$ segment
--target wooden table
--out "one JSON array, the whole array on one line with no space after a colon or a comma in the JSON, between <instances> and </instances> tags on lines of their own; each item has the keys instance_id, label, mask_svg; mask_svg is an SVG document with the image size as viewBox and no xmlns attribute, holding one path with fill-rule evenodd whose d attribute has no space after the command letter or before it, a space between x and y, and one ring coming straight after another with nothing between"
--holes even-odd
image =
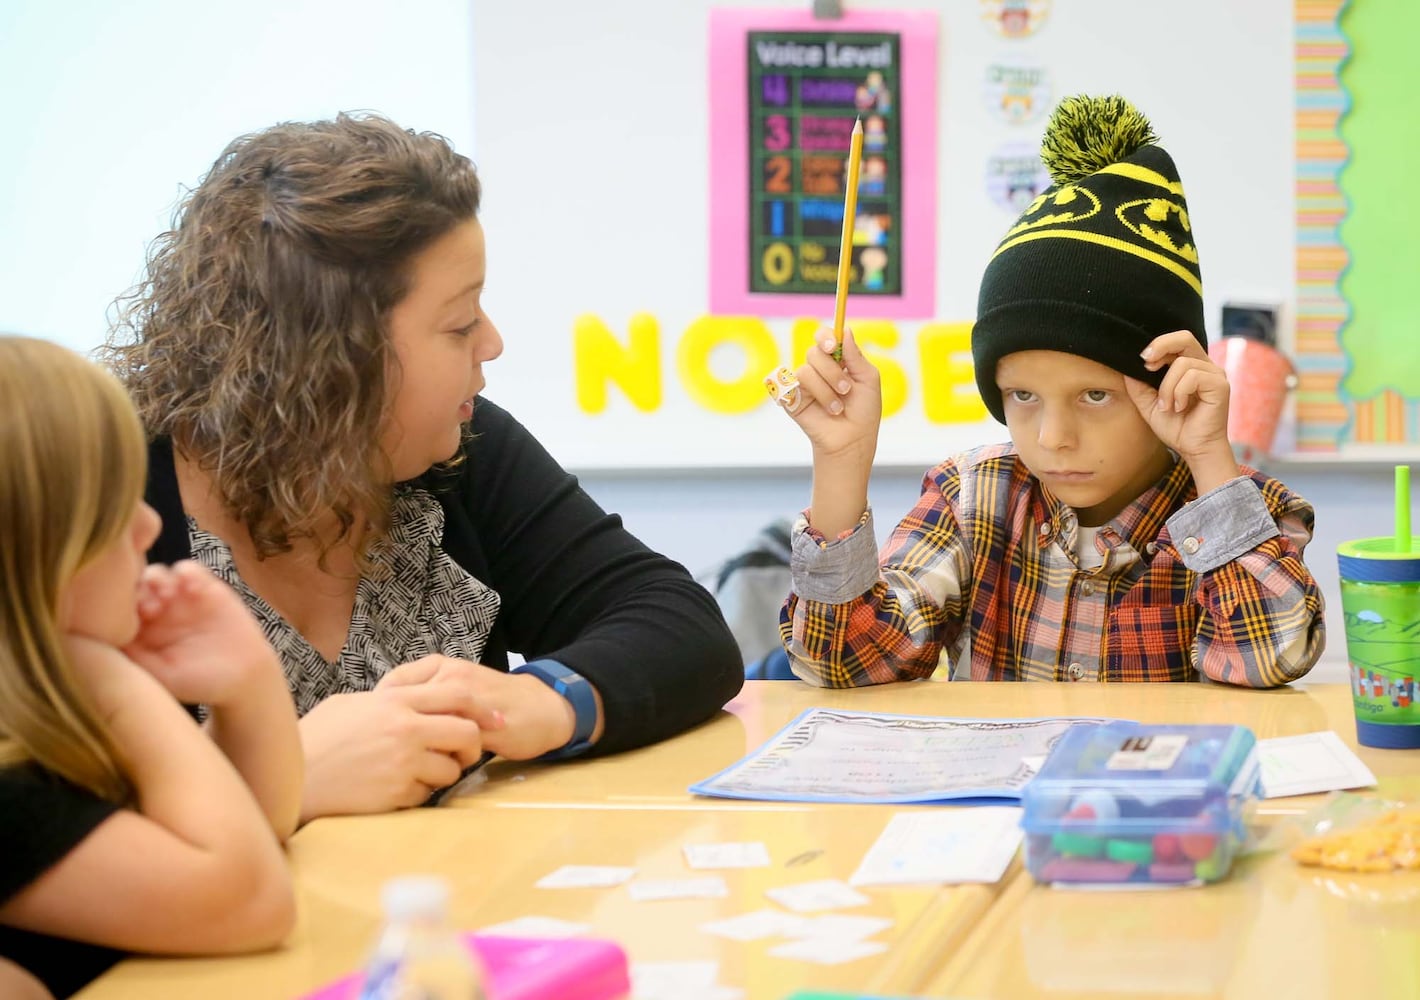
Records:
<instances>
[{"instance_id":1,"label":"wooden table","mask_svg":"<svg viewBox=\"0 0 1420 1000\"><path fill-rule=\"evenodd\" d=\"M944 965L921 987L922 995L961 998L1087 998L1147 996L1151 999L1286 997L1290 1000L1420 997L1420 873L1356 875L1302 868L1283 853L1254 855L1241 860L1225 882L1203 889L1119 893L1058 890L1041 886L1023 872L1011 881L988 915ZM1296 686L1295 690L1271 693L1150 685L1133 717L1149 721L1232 721L1252 726L1260 738L1333 728L1377 775L1380 797L1420 804L1420 750L1379 750L1356 745L1349 689L1343 685ZM1280 824L1318 804L1322 795L1264 801L1261 812ZM1153 695L1186 692L1181 711L1154 715ZM1221 695L1233 714L1194 711ZM1277 701L1259 705L1270 694Z\"/></svg>"},{"instance_id":2,"label":"wooden table","mask_svg":"<svg viewBox=\"0 0 1420 1000\"><path fill-rule=\"evenodd\" d=\"M1356 749L1350 693L1345 685L1298 686L1262 692L1210 684L1059 684L939 682L901 683L846 691L817 689L794 681L747 682L744 692L710 723L661 744L609 758L547 764L496 762L464 783L446 802L454 808L497 806L516 808L564 807L753 808L757 804L696 798L685 791L689 784L717 772L758 747L803 710L812 707L970 718L1014 718L1038 716L1100 716L1148 722L1244 724L1264 738L1333 729ZM1380 779L1420 773L1420 752L1357 749ZM1270 808L1291 812L1310 800L1274 800Z\"/></svg>"},{"instance_id":3,"label":"wooden table","mask_svg":"<svg viewBox=\"0 0 1420 1000\"><path fill-rule=\"evenodd\" d=\"M320 820L299 831L289 850L302 913L298 927L281 952L242 958L126 961L81 994L87 1000L298 996L358 966L378 926L378 886L400 873L432 871L449 878L454 888L453 919L474 929L530 913L590 924L592 933L618 939L635 961L716 959L722 984L744 988L749 999L773 1000L805 987L935 996L1007 997L1166 996L1413 996L1420 992L1420 875L1352 880L1318 876L1277 855L1245 860L1226 883L1205 889L1116 893L1065 892L1037 887L1017 866L999 885L868 889L871 904L848 912L892 917L893 928L874 937L890 946L883 954L828 968L770 957L771 941L742 944L699 932L701 923L769 906L762 890L797 881L848 877L893 812L892 808L710 800L688 795L686 786L736 761L809 706L972 717L1095 715L1161 722L1239 722L1265 737L1333 728L1355 746L1348 689L1340 685L1255 693L1210 685L901 684L848 692L821 691L795 682L756 682L712 722L666 743L612 758L549 765L497 763L463 785L442 810ZM722 872L731 890L728 899L635 903L625 889L539 890L532 883L564 863L636 866L639 878L686 877L684 843L762 840L771 852L772 867ZM1420 801L1420 751L1358 750L1381 780L1380 794ZM1278 821L1314 803L1310 798L1267 802L1267 811Z\"/></svg>"},{"instance_id":4,"label":"wooden table","mask_svg":"<svg viewBox=\"0 0 1420 1000\"><path fill-rule=\"evenodd\" d=\"M479 928L533 913L590 925L590 934L616 939L636 961L718 960L721 982L745 988L749 997L781 997L802 986L904 991L916 988L925 973L984 916L1002 886L916 887L866 890L872 901L851 913L890 918L892 927L872 938L888 945L888 952L838 966L815 966L766 954L780 939L743 944L699 932L701 924L773 906L763 890L796 882L848 877L885 824L889 813L877 807L824 808L784 804L719 811L561 810L435 811L315 821L292 840L290 855L299 888L301 921L283 950L272 955L190 960L129 959L83 994L87 998L279 998L299 996L359 966L379 926L378 887L400 873L430 871L448 879L454 892L450 918L459 927ZM681 878L721 874L730 888L726 898L637 902L626 888L555 890L534 888L537 880L565 863L635 866L638 878ZM772 867L706 872L686 868L683 844L759 840L769 849Z\"/></svg>"},{"instance_id":5,"label":"wooden table","mask_svg":"<svg viewBox=\"0 0 1420 1000\"><path fill-rule=\"evenodd\" d=\"M984 920L922 989L923 995L963 998L1138 998L1286 998L1290 1000L1420 997L1420 874L1353 876L1301 868L1283 853L1242 859L1227 880L1208 888L1119 893L1056 890L1038 885L1025 873L1014 879Z\"/></svg>"}]
</instances>

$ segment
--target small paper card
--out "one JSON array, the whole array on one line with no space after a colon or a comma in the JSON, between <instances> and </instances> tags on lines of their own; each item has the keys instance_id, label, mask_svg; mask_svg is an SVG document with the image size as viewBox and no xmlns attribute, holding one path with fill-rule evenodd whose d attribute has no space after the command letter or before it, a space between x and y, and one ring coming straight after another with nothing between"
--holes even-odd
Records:
<instances>
[{"instance_id":1,"label":"small paper card","mask_svg":"<svg viewBox=\"0 0 1420 1000\"><path fill-rule=\"evenodd\" d=\"M629 867L595 866L583 865L565 865L545 876L535 883L535 887L549 889L582 888L604 888L617 886L631 879L637 870Z\"/></svg>"},{"instance_id":2,"label":"small paper card","mask_svg":"<svg viewBox=\"0 0 1420 1000\"><path fill-rule=\"evenodd\" d=\"M718 963L714 961L634 962L630 967L630 977L632 981L632 993L634 1000L671 1000L687 994L700 994L716 984L718 977Z\"/></svg>"},{"instance_id":3,"label":"small paper card","mask_svg":"<svg viewBox=\"0 0 1420 1000\"><path fill-rule=\"evenodd\" d=\"M1300 735L1258 740L1257 747L1261 766L1264 797L1273 798L1310 794L1327 791L1375 786L1375 776L1334 731L1327 730Z\"/></svg>"},{"instance_id":4,"label":"small paper card","mask_svg":"<svg viewBox=\"0 0 1420 1000\"><path fill-rule=\"evenodd\" d=\"M853 886L926 883L995 882L1002 877L1024 836L1019 826L1022 808L1002 806L984 806L895 814L849 880Z\"/></svg>"},{"instance_id":5,"label":"small paper card","mask_svg":"<svg viewBox=\"0 0 1420 1000\"><path fill-rule=\"evenodd\" d=\"M693 898L722 898L728 896L728 887L723 878L717 877L707 877L695 879L640 880L629 883L628 892L634 900L644 901L671 900Z\"/></svg>"},{"instance_id":6,"label":"small paper card","mask_svg":"<svg viewBox=\"0 0 1420 1000\"><path fill-rule=\"evenodd\" d=\"M786 935L804 939L830 939L841 942L858 941L891 927L893 923L891 919L879 917L830 914L812 918L799 918L804 922L796 929Z\"/></svg>"},{"instance_id":7,"label":"small paper card","mask_svg":"<svg viewBox=\"0 0 1420 1000\"><path fill-rule=\"evenodd\" d=\"M493 936L527 938L563 938L581 936L591 929L589 925L570 922L551 917L529 915L479 929L478 934L485 936Z\"/></svg>"},{"instance_id":8,"label":"small paper card","mask_svg":"<svg viewBox=\"0 0 1420 1000\"><path fill-rule=\"evenodd\" d=\"M800 937L802 929L811 922L808 918L782 913L776 910L766 908L737 916L706 923L699 928L704 932L744 942L759 940L768 937Z\"/></svg>"},{"instance_id":9,"label":"small paper card","mask_svg":"<svg viewBox=\"0 0 1420 1000\"><path fill-rule=\"evenodd\" d=\"M886 945L878 942L856 941L845 941L840 939L825 938L795 941L771 948L768 953L773 956L814 962L825 965L835 965L880 953L886 949Z\"/></svg>"},{"instance_id":10,"label":"small paper card","mask_svg":"<svg viewBox=\"0 0 1420 1000\"><path fill-rule=\"evenodd\" d=\"M797 913L807 913L863 905L869 903L870 899L841 880L829 879L773 888L766 891L765 895L775 902Z\"/></svg>"},{"instance_id":11,"label":"small paper card","mask_svg":"<svg viewBox=\"0 0 1420 1000\"><path fill-rule=\"evenodd\" d=\"M683 848L687 863L692 869L717 869L765 867L771 864L767 849L762 842L726 842L703 844L686 844Z\"/></svg>"}]
</instances>

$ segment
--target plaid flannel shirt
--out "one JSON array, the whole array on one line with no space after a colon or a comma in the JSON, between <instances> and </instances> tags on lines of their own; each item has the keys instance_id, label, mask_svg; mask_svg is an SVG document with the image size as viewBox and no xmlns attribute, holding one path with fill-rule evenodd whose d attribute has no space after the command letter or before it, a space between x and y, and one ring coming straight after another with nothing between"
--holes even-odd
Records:
<instances>
[{"instance_id":1,"label":"plaid flannel shirt","mask_svg":"<svg viewBox=\"0 0 1420 1000\"><path fill-rule=\"evenodd\" d=\"M1009 444L979 448L941 464L925 475L921 498L877 556L870 509L854 529L831 541L798 520L792 539L793 590L781 611L781 631L794 673L811 684L844 687L930 677L944 655L953 680L1189 681L1205 677L1239 686L1272 687L1298 679L1316 662L1324 646L1323 601L1301 556L1315 521L1311 505L1275 480L1250 470L1198 499L1187 465L1179 460L1161 480L1102 528L1094 541L1105 561L1095 570L1081 571L1075 555L1078 526L1074 510L1053 498L1027 470Z\"/></svg>"}]
</instances>

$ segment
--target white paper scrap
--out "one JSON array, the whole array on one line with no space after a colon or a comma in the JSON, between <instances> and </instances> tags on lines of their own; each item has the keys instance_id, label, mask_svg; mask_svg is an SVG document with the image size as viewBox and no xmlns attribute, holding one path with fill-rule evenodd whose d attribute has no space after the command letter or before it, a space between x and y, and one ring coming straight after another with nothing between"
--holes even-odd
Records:
<instances>
[{"instance_id":1,"label":"white paper scrap","mask_svg":"<svg viewBox=\"0 0 1420 1000\"><path fill-rule=\"evenodd\" d=\"M717 877L706 877L695 879L638 880L629 884L628 891L633 899L639 901L653 901L698 898L722 898L728 896L728 887L723 878Z\"/></svg>"},{"instance_id":2,"label":"white paper scrap","mask_svg":"<svg viewBox=\"0 0 1420 1000\"><path fill-rule=\"evenodd\" d=\"M860 941L892 926L893 919L879 917L830 914L804 919L803 924L788 936L804 939L832 939L838 941Z\"/></svg>"},{"instance_id":3,"label":"white paper scrap","mask_svg":"<svg viewBox=\"0 0 1420 1000\"><path fill-rule=\"evenodd\" d=\"M493 936L540 938L563 938L581 936L591 929L589 925L566 921L551 917L528 915L479 929L478 934Z\"/></svg>"},{"instance_id":4,"label":"white paper scrap","mask_svg":"<svg viewBox=\"0 0 1420 1000\"><path fill-rule=\"evenodd\" d=\"M810 918L789 914L768 908L702 924L700 928L704 932L744 942L758 940L768 937L799 937L805 926L811 922Z\"/></svg>"},{"instance_id":5,"label":"white paper scrap","mask_svg":"<svg viewBox=\"0 0 1420 1000\"><path fill-rule=\"evenodd\" d=\"M702 991L715 985L718 975L718 963L713 961L632 962L629 969L633 996L639 1000L657 1000L679 996L687 992Z\"/></svg>"},{"instance_id":6,"label":"white paper scrap","mask_svg":"<svg viewBox=\"0 0 1420 1000\"><path fill-rule=\"evenodd\" d=\"M1375 786L1376 777L1334 731L1327 730L1300 735L1258 740L1257 747L1261 766L1264 797L1271 798L1310 794L1327 791Z\"/></svg>"},{"instance_id":7,"label":"white paper scrap","mask_svg":"<svg viewBox=\"0 0 1420 1000\"><path fill-rule=\"evenodd\" d=\"M565 865L545 876L535 883L535 887L549 889L580 888L603 888L616 886L630 880L634 876L636 869L627 867L577 865Z\"/></svg>"},{"instance_id":8,"label":"white paper scrap","mask_svg":"<svg viewBox=\"0 0 1420 1000\"><path fill-rule=\"evenodd\" d=\"M795 941L771 948L768 952L771 956L809 961L825 965L835 965L880 953L888 947L883 943L867 941L848 941L830 938L820 938Z\"/></svg>"},{"instance_id":9,"label":"white paper scrap","mask_svg":"<svg viewBox=\"0 0 1420 1000\"><path fill-rule=\"evenodd\" d=\"M705 844L686 844L683 848L687 863L692 869L719 869L761 867L769 866L771 862L767 847L761 842L725 842Z\"/></svg>"},{"instance_id":10,"label":"white paper scrap","mask_svg":"<svg viewBox=\"0 0 1420 1000\"><path fill-rule=\"evenodd\" d=\"M765 895L775 902L797 913L807 913L863 905L869 902L869 897L859 892L841 880L827 879L773 888L766 891Z\"/></svg>"},{"instance_id":11,"label":"white paper scrap","mask_svg":"<svg viewBox=\"0 0 1420 1000\"><path fill-rule=\"evenodd\" d=\"M855 886L933 883L999 882L1024 836L1019 826L1022 808L1003 806L980 806L897 813L891 818L883 832L872 845L849 882Z\"/></svg>"},{"instance_id":12,"label":"white paper scrap","mask_svg":"<svg viewBox=\"0 0 1420 1000\"><path fill-rule=\"evenodd\" d=\"M632 994L633 1000L743 1000L745 995L742 989L716 984L706 986L685 986L663 991L654 991L646 992L634 990Z\"/></svg>"}]
</instances>

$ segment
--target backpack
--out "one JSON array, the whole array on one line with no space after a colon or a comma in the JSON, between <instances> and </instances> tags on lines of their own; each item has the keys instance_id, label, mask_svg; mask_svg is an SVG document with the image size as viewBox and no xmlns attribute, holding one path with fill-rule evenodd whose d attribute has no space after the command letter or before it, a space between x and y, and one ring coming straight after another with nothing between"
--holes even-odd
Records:
<instances>
[{"instance_id":1,"label":"backpack","mask_svg":"<svg viewBox=\"0 0 1420 1000\"><path fill-rule=\"evenodd\" d=\"M710 570L701 580L714 596L736 640L747 668L768 656L782 650L779 628L779 612L791 588L790 565L790 535L793 519L782 518L765 525L745 548Z\"/></svg>"}]
</instances>

